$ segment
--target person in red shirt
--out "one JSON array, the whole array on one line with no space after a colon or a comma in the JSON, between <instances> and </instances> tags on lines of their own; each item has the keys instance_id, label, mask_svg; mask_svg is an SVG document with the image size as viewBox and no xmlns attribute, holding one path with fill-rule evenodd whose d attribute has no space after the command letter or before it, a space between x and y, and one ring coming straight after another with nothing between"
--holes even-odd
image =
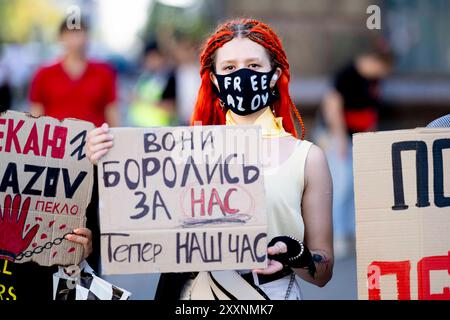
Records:
<instances>
[{"instance_id":1,"label":"person in red shirt","mask_svg":"<svg viewBox=\"0 0 450 320\"><path fill-rule=\"evenodd\" d=\"M86 51L88 37L86 24L82 21L79 28L70 29L65 20L60 27L60 40L64 49L64 53L61 59L57 62L39 69L32 80L30 92L31 114L35 116L50 116L61 120L65 118L75 118L92 122L96 127L106 122L111 126L117 126L119 122L119 115L116 104L116 74L108 64L87 60Z\"/></svg>"},{"instance_id":2,"label":"person in red shirt","mask_svg":"<svg viewBox=\"0 0 450 320\"><path fill-rule=\"evenodd\" d=\"M87 41L87 29L85 23L81 22L79 30L70 30L65 19L60 28L60 36L65 52L60 62L40 69L32 80L30 96L31 106L31 115L36 116L47 115L61 120L69 117L93 122L97 126L105 122L115 127L119 124L116 104L115 73L108 65L87 60L85 53ZM53 299L53 274L58 271L57 266L45 267L32 262L21 263L5 262L0 258L0 266L7 265L9 272L8 287L11 300L36 301L48 301ZM100 242L100 233L98 217L98 192L96 174L94 170L94 180L91 201L86 210L86 227L74 229L72 234L66 236L67 240L83 245L84 251L83 257L95 271L99 272ZM0 206L5 207L1 202Z\"/></svg>"}]
</instances>

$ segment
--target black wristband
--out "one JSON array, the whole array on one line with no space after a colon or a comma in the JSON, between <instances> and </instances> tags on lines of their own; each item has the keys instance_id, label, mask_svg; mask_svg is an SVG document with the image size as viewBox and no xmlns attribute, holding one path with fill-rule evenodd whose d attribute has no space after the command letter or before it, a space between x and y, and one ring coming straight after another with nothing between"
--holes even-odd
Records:
<instances>
[{"instance_id":1,"label":"black wristband","mask_svg":"<svg viewBox=\"0 0 450 320\"><path fill-rule=\"evenodd\" d=\"M316 270L312 255L310 251L304 243L290 236L281 236L273 238L268 245L270 247L276 243L280 241L285 243L287 247L287 252L279 254L272 255L268 255L268 258L274 260L278 261L284 265L289 267L296 268L308 268L310 274L313 276Z\"/></svg>"}]
</instances>

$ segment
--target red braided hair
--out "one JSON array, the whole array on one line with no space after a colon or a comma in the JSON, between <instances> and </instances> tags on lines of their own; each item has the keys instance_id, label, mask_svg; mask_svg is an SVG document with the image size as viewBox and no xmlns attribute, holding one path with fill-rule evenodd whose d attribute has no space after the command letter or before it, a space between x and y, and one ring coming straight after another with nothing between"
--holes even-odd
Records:
<instances>
[{"instance_id":1,"label":"red braided hair","mask_svg":"<svg viewBox=\"0 0 450 320\"><path fill-rule=\"evenodd\" d=\"M200 58L201 70L200 68L201 84L191 120L191 124L216 125L225 124L225 111L221 108L219 100L216 94L213 90L213 84L210 78L210 72L214 70L215 54L217 49L221 47L226 43L237 37L246 37L266 48L272 61L274 68L279 67L282 71L281 77L276 83L280 97L273 106L276 115L283 118L283 126L285 130L300 139L304 139L305 133L305 129L303 121L289 94L289 85L290 77L289 64L286 55L279 38L269 26L259 21L251 19L239 19L229 21L219 26L213 34L207 40L204 44ZM300 124L301 128L301 135L299 136L295 129L291 112L293 112Z\"/></svg>"}]
</instances>

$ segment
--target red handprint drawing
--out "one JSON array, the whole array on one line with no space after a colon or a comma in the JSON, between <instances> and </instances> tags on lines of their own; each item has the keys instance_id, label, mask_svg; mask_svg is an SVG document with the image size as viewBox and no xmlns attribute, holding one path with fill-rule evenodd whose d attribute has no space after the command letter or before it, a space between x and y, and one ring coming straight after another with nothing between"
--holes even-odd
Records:
<instances>
[{"instance_id":1,"label":"red handprint drawing","mask_svg":"<svg viewBox=\"0 0 450 320\"><path fill-rule=\"evenodd\" d=\"M40 225L34 225L28 233L23 237L24 227L28 214L31 199L29 197L25 199L23 203L22 202L21 195L15 195L13 201L10 195L6 195L4 202L3 211L0 204L0 259L6 259L11 261L15 260L16 256L26 250L37 233Z\"/></svg>"}]
</instances>

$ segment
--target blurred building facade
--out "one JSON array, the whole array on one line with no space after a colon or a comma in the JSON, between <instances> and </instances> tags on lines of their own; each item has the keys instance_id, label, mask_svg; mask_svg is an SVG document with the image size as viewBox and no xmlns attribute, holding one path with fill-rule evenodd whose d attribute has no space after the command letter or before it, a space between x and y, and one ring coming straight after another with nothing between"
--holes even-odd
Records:
<instances>
[{"instance_id":1,"label":"blurred building facade","mask_svg":"<svg viewBox=\"0 0 450 320\"><path fill-rule=\"evenodd\" d=\"M22 87L17 94L22 96L26 89L25 82L37 65L57 55L59 49L55 45L56 32L55 27L71 5L78 5L91 24L93 43L91 47L93 54L109 59L120 69L126 70L129 65L136 66L136 56L141 50L140 46L151 37L158 38L168 53L173 46L174 34L182 32L198 43L220 22L232 17L253 17L269 23L282 38L292 69L292 96L302 111L308 127L312 127L321 98L328 87L331 75L360 51L372 39L380 35L386 37L397 55L394 73L383 86L383 95L393 106L384 113L381 129L396 129L420 126L444 113L450 105L450 21L450 1L443 0L276 0L135 0L133 5L118 1L113 3L107 0L2 0L0 4L0 42L4 47L3 53L9 57L25 57L22 64L12 63L17 66L11 77ZM366 25L369 15L366 10L372 4L381 8L381 30L369 30ZM127 39L134 38L122 52L114 52L115 48L121 45L120 37ZM132 26L135 30L125 34L124 26ZM116 41L112 47L107 44L112 38ZM131 52L136 55L127 58Z\"/></svg>"},{"instance_id":2,"label":"blurred building facade","mask_svg":"<svg viewBox=\"0 0 450 320\"><path fill-rule=\"evenodd\" d=\"M450 10L450 2L443 0L422 1L418 0L282 0L275 1L265 0L223 0L223 4L228 17L240 16L257 18L269 23L282 38L290 62L292 73L292 96L305 117L307 128L313 126L317 109L324 94L329 86L330 75L364 49L371 40L379 36L385 37L396 54L394 73L384 84L382 94L390 106L382 115L380 129L384 130L410 128L418 126L425 126L430 120L447 113L450 108L450 39L447 35L450 31L450 20L447 15ZM381 10L381 30L369 30L366 23L370 15L366 9L371 5L378 5Z\"/></svg>"}]
</instances>

